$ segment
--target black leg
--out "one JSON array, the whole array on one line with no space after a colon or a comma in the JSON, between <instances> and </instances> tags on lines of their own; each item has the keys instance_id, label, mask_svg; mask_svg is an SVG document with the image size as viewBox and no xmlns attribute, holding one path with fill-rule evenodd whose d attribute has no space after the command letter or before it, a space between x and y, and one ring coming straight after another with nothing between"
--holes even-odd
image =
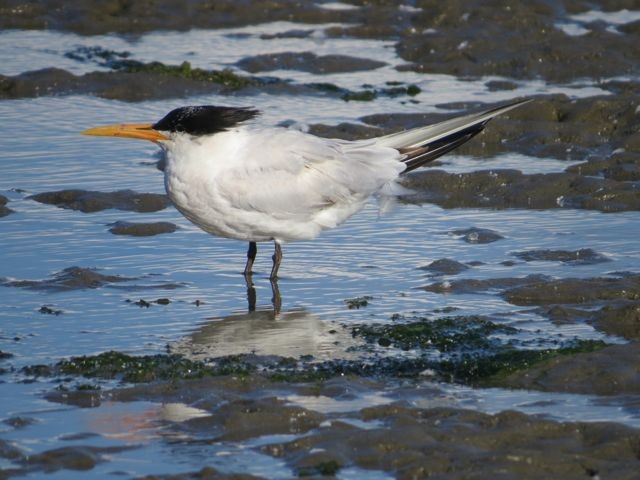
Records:
<instances>
[{"instance_id":1,"label":"black leg","mask_svg":"<svg viewBox=\"0 0 640 480\"><path fill-rule=\"evenodd\" d=\"M275 242L275 249L274 253L272 257L273 261L273 265L270 277L271 281L277 279L278 273L279 268L282 257L282 250L281 245L277 242Z\"/></svg>"},{"instance_id":2,"label":"black leg","mask_svg":"<svg viewBox=\"0 0 640 480\"><path fill-rule=\"evenodd\" d=\"M249 247L247 253L247 260L246 265L244 271L244 276L251 275L252 271L252 267L257 253L257 246L256 242L249 242Z\"/></svg>"}]
</instances>

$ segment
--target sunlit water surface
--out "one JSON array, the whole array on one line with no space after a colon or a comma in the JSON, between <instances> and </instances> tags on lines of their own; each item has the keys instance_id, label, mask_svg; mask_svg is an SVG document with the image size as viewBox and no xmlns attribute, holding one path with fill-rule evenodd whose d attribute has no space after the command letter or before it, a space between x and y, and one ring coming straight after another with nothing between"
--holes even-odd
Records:
<instances>
[{"instance_id":1,"label":"sunlit water surface","mask_svg":"<svg viewBox=\"0 0 640 480\"><path fill-rule=\"evenodd\" d=\"M47 292L0 286L0 350L13 353L12 367L54 362L66 357L114 350L138 354L163 353L168 345L177 352L205 344L219 355L249 352L295 356L310 354L320 360L347 357L353 341L348 334L328 335L330 329L348 333L349 326L369 322L388 322L393 314L428 315L438 308L457 307L457 314L502 314L499 321L522 328L524 337L538 338L541 330L550 341L574 338L620 341L606 336L587 325L556 325L524 308L513 307L494 294L440 295L417 288L435 281L418 268L443 257L463 262L483 262L454 278L514 277L540 273L554 277L591 277L617 271L640 271L638 213L605 214L580 210L445 210L433 205L400 204L382 216L374 200L340 228L327 232L315 241L285 245L279 285L283 312L273 317L269 277L271 244L259 245L255 278L258 312L249 315L244 277L245 243L211 237L190 224L172 207L152 215L112 210L89 214L40 204L26 198L29 194L60 189L163 191L162 173L155 168L156 148L151 144L79 136L86 127L120 121L153 121L187 100L179 99L134 104L79 96L0 101L1 166L0 189L16 212L0 220L0 277L7 279L42 279L71 266L99 269L100 273L132 277L129 281L93 289ZM54 64L78 74L97 68L62 57L62 53L79 45L96 45L133 52L135 59L171 62L186 60L209 69L232 65L245 55L293 49L348 54L380 59L390 64L375 74L378 82L396 79L421 85L420 103L406 103L398 99L347 103L340 100L263 95L226 97L212 95L187 99L193 103L253 105L265 111L264 120L272 124L291 119L305 123L353 121L366 113L432 111L435 103L458 100L495 101L541 91L561 91L574 96L602 93L591 85L548 87L542 83L524 82L513 92L488 92L482 82L462 82L448 76L426 76L392 70L399 61L387 42L325 38L319 26L303 26L318 31L306 39L258 40L258 34L293 29L295 24L272 24L252 30L153 33L131 40L108 37L86 37L50 32L0 32L0 73L13 74ZM96 435L75 442L97 446L136 445L140 447L114 454L91 473L107 476L118 470L139 474L172 473L198 469L205 461L224 471L242 471L283 479L293 473L279 460L257 453L252 443L195 445L166 442L170 426L202 412L170 407L150 402L107 403L90 410L59 406L42 400L40 393L54 388L49 382L17 383L21 375L3 375L0 417L31 416L37 422L20 430L0 426L1 436L34 453L72 442L64 435L89 431ZM640 427L638 401L580 396L439 385L437 394L413 398L397 391L368 393L349 401L282 394L289 402L325 412L351 412L366 406L405 399L419 406L450 405L493 412L511 408L564 420L615 421ZM527 173L562 171L569 163L510 154L485 161L451 154L441 168L455 172L486 168L517 168ZM550 262L520 262L507 266L503 262L516 259L512 253L530 249L575 250L588 247L608 257L611 262L576 266ZM117 221L171 221L180 227L175 233L150 237L114 236L107 225ZM490 244L468 244L450 231L471 227L493 229L506 238ZM320 77L353 89L367 81L368 72ZM372 297L367 308L348 310L344 300L365 295ZM269 72L302 82L318 80L317 76L305 73ZM172 303L142 308L132 303L140 299L169 298ZM21 61L11 56L12 42L27 45ZM43 304L63 312L57 316L38 313ZM47 478L86 478L64 470ZM125 416L147 419L141 424L117 423ZM341 478L359 478L357 469L340 470Z\"/></svg>"}]
</instances>

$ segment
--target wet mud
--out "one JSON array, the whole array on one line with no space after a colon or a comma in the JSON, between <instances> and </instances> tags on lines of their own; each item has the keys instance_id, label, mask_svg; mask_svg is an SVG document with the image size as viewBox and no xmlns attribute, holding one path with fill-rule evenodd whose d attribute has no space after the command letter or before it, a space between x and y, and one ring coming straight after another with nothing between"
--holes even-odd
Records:
<instances>
[{"instance_id":1,"label":"wet mud","mask_svg":"<svg viewBox=\"0 0 640 480\"><path fill-rule=\"evenodd\" d=\"M225 1L212 4L199 2L177 3L170 0L155 2L153 8L146 2L132 4L112 4L93 1L69 4L56 0L17 6L12 1L0 3L0 27L33 29L44 28L71 31L87 35L103 34L109 32L134 34L160 29L184 30L192 28L224 28L254 24L256 17L263 22L283 20L304 23L342 22L349 24L328 29L329 35L394 40L399 56L407 62L402 68L424 73L441 73L464 77L469 76L495 75L514 79L539 77L552 82L566 82L586 77L605 78L639 73L637 59L640 55L639 33L633 24L612 30L597 22L583 23L586 34L571 37L571 41L558 25L567 21L568 15L589 11L594 6L589 2L577 0L554 6L544 2L511 2L498 8L480 1L420 2L418 9L399 8L394 4L374 4L354 2L358 8L342 9L321 8L319 4L282 1L267 4ZM633 8L634 2L601 1L600 6L605 9Z\"/></svg>"},{"instance_id":2,"label":"wet mud","mask_svg":"<svg viewBox=\"0 0 640 480\"><path fill-rule=\"evenodd\" d=\"M99 269L73 266L52 274L49 278L36 280L26 279L19 280L0 277L0 286L4 287L23 288L36 291L49 292L59 292L108 287L130 291L154 289L174 289L183 287L184 284L167 282L135 283L131 282L140 280L144 277L128 277L120 275L113 275L101 273ZM64 311L45 305L40 308L40 313L58 315ZM156 302L161 304L167 302L158 300Z\"/></svg>"},{"instance_id":3,"label":"wet mud","mask_svg":"<svg viewBox=\"0 0 640 480\"><path fill-rule=\"evenodd\" d=\"M610 261L610 259L603 255L596 252L587 248L574 251L556 250L532 250L512 253L515 257L526 262L541 261L545 261L560 262L571 265L587 265L601 263Z\"/></svg>"},{"instance_id":4,"label":"wet mud","mask_svg":"<svg viewBox=\"0 0 640 480\"><path fill-rule=\"evenodd\" d=\"M336 97L346 101L372 101L379 97L413 97L422 91L415 85L404 85L400 81L381 88L374 88L370 85L364 85L362 90L351 90L332 83L320 82L297 84L270 77L254 77L238 74L230 70L207 70L193 67L186 61L178 65L167 65L160 62L143 63L133 60L120 60L107 63L114 70L109 72L98 71L79 75L54 67L25 72L14 76L0 76L0 99L28 98L55 95L89 94L108 99L137 102L155 99L179 98L188 96L208 94L231 95L239 94L250 95L265 93L277 95L304 95ZM337 65L342 57L329 59L330 65L324 68L340 69ZM351 71L353 68L350 61L345 60L342 69Z\"/></svg>"},{"instance_id":5,"label":"wet mud","mask_svg":"<svg viewBox=\"0 0 640 480\"><path fill-rule=\"evenodd\" d=\"M351 411L323 412L306 407L304 402L345 400L393 386L398 392L407 389L416 398L428 398L438 393L436 387L418 383L398 386L397 381L389 377L375 379L340 375L309 383L287 382L254 371L189 379L176 375L175 380L111 389L107 393L95 388L56 389L47 396L50 401L86 407L98 407L103 397L111 402L151 401L168 404L196 405L202 413L181 423L167 424L177 442L205 442L244 441L276 434L287 435L290 439L263 441L256 449L262 453L283 460L296 475L332 475L344 469L357 467L365 471L384 471L400 478L439 474L446 478L469 478L469 471L477 472L479 479L498 471L522 478L546 478L557 475L570 478L600 475L616 478L633 478L636 472L640 434L638 430L611 423L557 422L510 411L493 415L462 409L437 407L424 408L410 402L394 402L392 398L380 405ZM101 452L76 448L47 452L33 461L41 468L67 460L69 467L91 466ZM20 461L25 456L21 450L5 445L3 457ZM90 367L85 373L93 372L93 366L106 359L105 355L82 361ZM200 478L198 471L178 477L160 476L156 478ZM579 360L582 354L556 358L558 362ZM614 346L598 351L604 358ZM118 362L136 360L120 356ZM549 441L555 445L551 453L548 448ZM76 359L62 365L79 364ZM534 366L527 372L538 373ZM145 366L147 360L138 358ZM529 378L520 374L516 378Z\"/></svg>"},{"instance_id":6,"label":"wet mud","mask_svg":"<svg viewBox=\"0 0 640 480\"><path fill-rule=\"evenodd\" d=\"M144 236L151 236L168 233L172 233L176 231L178 227L174 224L170 222L159 222L145 223L137 222L119 221L109 225L109 231L115 235Z\"/></svg>"},{"instance_id":7,"label":"wet mud","mask_svg":"<svg viewBox=\"0 0 640 480\"><path fill-rule=\"evenodd\" d=\"M633 342L627 344L610 346L594 352L582 353L565 357L558 356L542 362L522 372L513 373L502 378L497 378L489 380L488 384L496 386L558 392L579 393L586 393L606 396L611 395L640 394L640 343Z\"/></svg>"},{"instance_id":8,"label":"wet mud","mask_svg":"<svg viewBox=\"0 0 640 480\"><path fill-rule=\"evenodd\" d=\"M65 269L52 275L51 278L42 280L14 280L0 279L0 286L11 287L25 288L33 290L50 291L63 291L90 288L98 288L107 285L119 282L125 282L135 279L116 275L106 275L94 269L74 266ZM42 313L50 313L46 311Z\"/></svg>"},{"instance_id":9,"label":"wet mud","mask_svg":"<svg viewBox=\"0 0 640 480\"><path fill-rule=\"evenodd\" d=\"M27 475L50 474L61 470L84 471L90 471L99 463L107 461L108 457L135 447L109 447L75 446L55 448L36 454L29 454L0 440L0 458L8 459L20 466L9 469L3 470L4 478L18 477Z\"/></svg>"},{"instance_id":10,"label":"wet mud","mask_svg":"<svg viewBox=\"0 0 640 480\"><path fill-rule=\"evenodd\" d=\"M636 183L597 178L568 173L524 174L516 170L502 170L478 171L466 173L449 173L437 170L416 173L407 177L402 184L417 193L407 198L412 202L416 201L434 203L445 208L493 208L554 209L558 208L595 210L608 213L612 212L633 211L640 209L640 188Z\"/></svg>"},{"instance_id":11,"label":"wet mud","mask_svg":"<svg viewBox=\"0 0 640 480\"><path fill-rule=\"evenodd\" d=\"M454 260L446 258L436 260L425 266L419 269L431 272L434 275L455 275L469 269L470 267L464 264Z\"/></svg>"},{"instance_id":12,"label":"wet mud","mask_svg":"<svg viewBox=\"0 0 640 480\"><path fill-rule=\"evenodd\" d=\"M245 58L236 64L239 68L251 73L265 72L282 69L287 70L298 70L318 74L352 72L366 70L373 70L386 65L385 63L373 60L342 55L327 55L319 56L311 52L298 53L294 52L285 52L281 53L258 55L259 56Z\"/></svg>"},{"instance_id":13,"label":"wet mud","mask_svg":"<svg viewBox=\"0 0 640 480\"><path fill-rule=\"evenodd\" d=\"M553 337L540 332L524 341L520 327L505 324L504 317L469 315L395 315L386 322L336 326L322 334L329 338L350 338L347 357L328 360L306 355L216 354L215 349L187 352L175 345L167 345L168 354L136 356L114 351L14 369L12 352L0 352L0 374L16 374L24 381L53 382L45 397L52 402L94 409L107 402L178 402L205 412L196 418L162 424L175 446L245 441L244 447L283 462L293 475L314 477L383 472L401 478L636 478L640 463L640 431L607 422L561 422L511 411L492 414L428 403L442 393L438 383L603 396L629 395L632 403L640 393L640 275L617 272L584 278L558 278L541 275L446 279L478 265L444 257L419 268L427 283L414 294L488 294L547 318L556 325L588 325L614 338L600 341ZM409 175L403 183L414 192L405 201L433 203L445 208L589 209L609 213L640 210L640 100L640 29L637 22L618 26L569 18L593 8L592 2L505 2L498 7L479 1L417 2L415 7L354 1L354 9L329 9L310 2L173 2L65 2L54 0L26 4L0 0L0 29L55 29L89 35L116 33L134 36L159 29L225 28L279 20L311 24L341 23L326 29L326 36L389 40L404 63L397 70L452 75L463 78L502 77L486 80L489 91L514 91L522 80L542 80L551 85L594 83L608 94L579 99L561 95L537 95L533 102L492 121L480 135L457 152L484 158L514 151L532 157L581 162L556 173L526 174L514 169L451 173L433 168ZM77 94L132 102L207 94L278 94L373 102L382 97L402 97L403 101L418 102L418 86L394 82L351 89L330 82L300 83L253 75L276 70L294 70L317 74L374 70L386 65L374 59L306 52L249 56L234 64L250 74L191 67L189 63L140 62L128 53L99 48L68 50L67 58L109 69L77 75L55 67L0 77L0 99ZM126 447L64 446L33 455L0 438L0 457L12 465L0 471L0 477L46 474L62 470L91 471ZM450 103L436 106L447 113L412 114L380 113L337 125L311 124L310 132L328 137L367 138L443 120L464 110L491 105ZM170 205L166 196L128 191L106 192L63 190L28 197L38 202L88 213L109 209L139 212L157 212ZM134 285L140 279L113 275L90 268L71 267L39 280L0 279L0 286L51 292L101 288L179 288L180 284ZM544 262L572 268L609 262L607 255L588 248L516 251L504 267L519 262ZM147 236L176 231L174 224L116 222L108 230L115 235ZM475 227L446 232L469 244L486 244L504 239L500 232ZM151 475L143 478L260 478L205 468L178 475ZM39 303L34 312L49 322L66 318L64 307ZM378 299L365 295L345 299L341 308L367 311ZM137 311L169 304L171 299L133 299L130 309ZM352 408L337 412L313 406L320 402L355 401ZM638 7L632 1L598 3L604 11ZM305 38L312 33L302 27L269 38ZM568 36L559 25L569 22L587 30L584 35ZM357 400L367 395L385 397L378 406L361 407ZM28 428L30 420L15 417L5 421L6 428ZM8 199L0 194L0 218L11 213ZM275 320L275 312L259 320Z\"/></svg>"},{"instance_id":14,"label":"wet mud","mask_svg":"<svg viewBox=\"0 0 640 480\"><path fill-rule=\"evenodd\" d=\"M113 192L103 192L80 190L60 190L62 191L43 192L26 198L42 203L73 210L78 210L84 213L92 213L108 209L114 209L144 213L160 211L168 207L171 203L166 194L140 193L129 190L124 190Z\"/></svg>"}]
</instances>

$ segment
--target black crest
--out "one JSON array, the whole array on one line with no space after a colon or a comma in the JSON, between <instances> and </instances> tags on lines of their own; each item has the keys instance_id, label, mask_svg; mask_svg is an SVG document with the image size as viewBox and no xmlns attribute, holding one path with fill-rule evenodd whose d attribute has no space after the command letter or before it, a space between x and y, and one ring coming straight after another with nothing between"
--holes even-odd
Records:
<instances>
[{"instance_id":1,"label":"black crest","mask_svg":"<svg viewBox=\"0 0 640 480\"><path fill-rule=\"evenodd\" d=\"M253 118L259 114L259 112L249 107L242 108L217 106L188 106L174 109L158 122L153 125L153 129L160 131L178 132L182 132L194 135L203 135L217 133L228 129L242 122Z\"/></svg>"}]
</instances>

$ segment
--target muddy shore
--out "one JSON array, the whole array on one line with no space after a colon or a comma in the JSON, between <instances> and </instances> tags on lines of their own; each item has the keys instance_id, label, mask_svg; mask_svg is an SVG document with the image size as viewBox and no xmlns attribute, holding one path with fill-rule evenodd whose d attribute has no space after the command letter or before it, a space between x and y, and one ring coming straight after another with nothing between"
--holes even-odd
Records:
<instances>
[{"instance_id":1,"label":"muddy shore","mask_svg":"<svg viewBox=\"0 0 640 480\"><path fill-rule=\"evenodd\" d=\"M617 343L566 341L549 346L542 331L538 345L508 341L518 334L490 316L456 316L454 312L421 312L414 317L398 316L383 324L344 325L339 333L353 340L356 360L252 356L192 358L168 344L168 354L133 357L119 351L67 359L51 364L15 368L11 352L0 352L0 375L50 383L47 400L91 409L106 401L180 403L203 410L207 415L166 427L186 442L244 441L278 433L292 437L255 448L264 454L283 461L296 476L333 477L348 468L383 471L399 478L636 478L640 465L640 431L611 422L562 422L511 411L489 414L460 408L433 406L419 399L437 397L441 383L602 396L640 395L640 276L633 272L608 272L606 253L586 249L514 252L506 262L550 262L572 268L601 263L602 276L554 278L543 275L505 276L482 280L454 277L475 267L451 257L433 261L418 272L427 276L419 292L442 295L486 293L565 325L588 325L615 338ZM486 80L492 89L511 90L521 80L541 79L551 84L597 84L606 94L577 99L561 95L538 95L533 102L494 121L459 153L484 158L512 152L573 163L561 172L529 175L516 170L483 170L454 174L434 167L409 175L404 184L413 191L402 200L412 203L434 203L444 208L531 209L588 209L612 214L640 211L640 26L635 22L612 28L598 21L580 23L589 33L570 37L557 26L573 16L593 9L593 2L569 0L553 6L547 2L451 2L417 1L415 9L401 9L383 2L352 2L358 9L327 10L310 3L286 1L261 2L65 2L50 0L31 5L0 0L0 29L52 29L88 35L111 33L133 36L160 29L219 28L282 20L309 24L342 23L325 30L328 36L392 40L404 63L398 70L471 77L500 76L504 80ZM419 92L412 84L369 86L356 90L337 85L276 81L267 75L274 70L323 72L374 71L382 65L374 59L334 56L278 54L247 57L236 65L241 71L196 69L187 64L145 63L105 48L89 52L68 51L82 62L110 68L79 75L55 67L0 77L0 100L56 95L91 95L130 102L188 97L199 94L261 94L327 97L362 102L397 96L411 102ZM1 479L69 470L89 472L121 449L84 446L54 448L35 456L0 439L0 456L14 465L0 470ZM128 191L55 190L34 193L29 200L89 215L107 209L151 213L169 207L166 196ZM464 109L485 108L485 104L438 104L445 113L369 115L341 125L310 125L310 131L326 137L353 138L371 137L445 119ZM116 288L124 282L145 280L83 267L70 267L43 279L0 278L0 288L60 292L78 289ZM333 413L310 408L313 398L346 399L388 390L398 398L378 406ZM172 222L121 222L105 226L105 235L147 236L176 231ZM503 240L499 231L472 229L448 232L468 243L487 244ZM260 478L203 468L184 475L157 475L143 478ZM632 0L597 2L603 11L638 8ZM0 222L15 218L12 202L0 194ZM158 308L172 300L149 298L135 302L139 307ZM345 308L366 309L367 298L345 299ZM42 306L53 322L66 311ZM29 419L14 419L10 427L17 429ZM288 35L305 35L304 28Z\"/></svg>"}]
</instances>

